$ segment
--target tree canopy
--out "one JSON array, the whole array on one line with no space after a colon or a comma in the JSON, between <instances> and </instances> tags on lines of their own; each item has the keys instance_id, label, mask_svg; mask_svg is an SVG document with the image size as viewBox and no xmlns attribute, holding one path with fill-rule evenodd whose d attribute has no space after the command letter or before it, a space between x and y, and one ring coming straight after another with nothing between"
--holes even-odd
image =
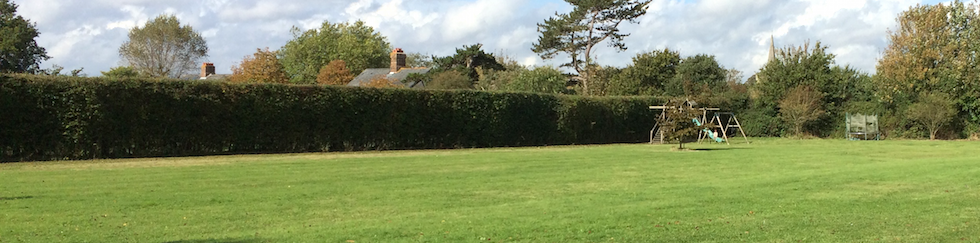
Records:
<instances>
[{"instance_id":1,"label":"tree canopy","mask_svg":"<svg viewBox=\"0 0 980 243\"><path fill-rule=\"evenodd\" d=\"M255 83L287 83L288 81L283 66L279 61L277 57L277 51L270 51L267 47L265 50L259 49L252 55L244 57L241 63L232 67L232 74L228 79L232 82Z\"/></svg>"},{"instance_id":2,"label":"tree canopy","mask_svg":"<svg viewBox=\"0 0 980 243\"><path fill-rule=\"evenodd\" d=\"M124 62L141 73L153 77L160 77L179 78L183 75L195 71L199 62L208 56L208 47L205 39L189 25L181 25L176 16L170 15L161 15L149 21L142 27L134 27L128 34L129 39L119 49L119 53Z\"/></svg>"},{"instance_id":3,"label":"tree canopy","mask_svg":"<svg viewBox=\"0 0 980 243\"><path fill-rule=\"evenodd\" d=\"M610 85L610 94L617 95L662 95L665 86L676 74L676 68L680 64L681 58L679 52L665 48L665 49L642 53L638 54L632 58L632 64L626 67L618 77Z\"/></svg>"},{"instance_id":4,"label":"tree canopy","mask_svg":"<svg viewBox=\"0 0 980 243\"><path fill-rule=\"evenodd\" d=\"M558 94L567 93L566 84L568 80L566 76L559 70L552 67L539 67L529 70L523 70L510 82L505 85L504 90L513 91L517 91Z\"/></svg>"},{"instance_id":5,"label":"tree canopy","mask_svg":"<svg viewBox=\"0 0 980 243\"><path fill-rule=\"evenodd\" d=\"M571 12L562 14L558 13L537 26L541 34L531 50L538 54L544 59L551 59L560 54L568 55L570 59L569 63L562 64L562 67L569 67L573 69L579 74L584 94L591 95L589 80L591 72L589 67L595 64L592 56L596 45L608 40L609 46L623 52L627 47L623 41L629 34L622 33L619 28L620 24L625 21L636 23L638 18L646 13L649 0L644 1L628 0L565 0L574 7Z\"/></svg>"},{"instance_id":6,"label":"tree canopy","mask_svg":"<svg viewBox=\"0 0 980 243\"><path fill-rule=\"evenodd\" d=\"M105 71L101 72L103 77L114 78L134 78L142 76L137 70L129 66L119 66L117 67L112 67L109 71Z\"/></svg>"},{"instance_id":7,"label":"tree canopy","mask_svg":"<svg viewBox=\"0 0 980 243\"><path fill-rule=\"evenodd\" d=\"M785 97L779 101L778 105L780 109L780 118L784 121L792 126L793 135L803 136L806 123L813 121L821 117L824 113L822 100L824 94L808 85L799 85L787 91Z\"/></svg>"},{"instance_id":8,"label":"tree canopy","mask_svg":"<svg viewBox=\"0 0 980 243\"><path fill-rule=\"evenodd\" d=\"M929 132L929 139L935 140L940 129L949 122L957 113L954 102L949 96L943 93L935 92L930 92L921 95L918 102L910 105L906 113L910 119L919 123Z\"/></svg>"},{"instance_id":9,"label":"tree canopy","mask_svg":"<svg viewBox=\"0 0 980 243\"><path fill-rule=\"evenodd\" d=\"M712 124L706 121L697 120L702 124L697 124L693 121L700 118L701 112L694 108L689 100L679 98L675 98L668 101L664 110L664 116L657 119L657 124L660 130L664 135L664 141L675 142L679 144L678 148L683 149L684 142L691 139L699 134L702 129L709 129L714 128Z\"/></svg>"},{"instance_id":10,"label":"tree canopy","mask_svg":"<svg viewBox=\"0 0 980 243\"><path fill-rule=\"evenodd\" d=\"M342 60L335 60L330 62L325 66L321 69L317 77L317 84L334 85L346 85L352 81L355 77L349 70L346 63Z\"/></svg>"},{"instance_id":11,"label":"tree canopy","mask_svg":"<svg viewBox=\"0 0 980 243\"><path fill-rule=\"evenodd\" d=\"M351 73L356 75L368 68L388 67L391 48L385 37L363 22L343 23L336 24L324 21L319 29L314 29L303 31L294 26L292 30L294 38L281 48L279 56L292 83L311 84L316 82L317 76L322 68L334 60L343 60Z\"/></svg>"},{"instance_id":12,"label":"tree canopy","mask_svg":"<svg viewBox=\"0 0 980 243\"><path fill-rule=\"evenodd\" d=\"M40 63L50 58L46 53L45 48L38 46L36 39L40 34L33 23L17 14L18 5L12 3L8 0L0 0L0 73L8 72L21 73L35 73L40 70Z\"/></svg>"},{"instance_id":13,"label":"tree canopy","mask_svg":"<svg viewBox=\"0 0 980 243\"><path fill-rule=\"evenodd\" d=\"M919 95L937 92L947 94L954 102L954 109L972 128L966 133L980 133L980 99L975 98L980 96L980 67L976 64L980 56L980 14L977 3L966 3L958 1L934 5L919 5L902 12L897 18L897 28L888 32L889 43L876 67L877 74L873 80L877 95L893 109L900 110L914 103L921 103Z\"/></svg>"},{"instance_id":14,"label":"tree canopy","mask_svg":"<svg viewBox=\"0 0 980 243\"><path fill-rule=\"evenodd\" d=\"M433 66L431 72L436 73L447 71L456 71L469 78L472 82L476 82L480 78L476 70L478 68L485 70L505 70L504 66L498 62L496 57L492 54L487 53L482 50L482 44L478 44L466 46L456 49L456 54L451 56L439 57L432 57L432 64Z\"/></svg>"},{"instance_id":15,"label":"tree canopy","mask_svg":"<svg viewBox=\"0 0 980 243\"><path fill-rule=\"evenodd\" d=\"M725 80L727 72L716 60L714 56L704 54L700 54L683 59L676 67L676 74L665 86L665 95L672 96L695 96L705 92L723 92L727 87Z\"/></svg>"}]
</instances>

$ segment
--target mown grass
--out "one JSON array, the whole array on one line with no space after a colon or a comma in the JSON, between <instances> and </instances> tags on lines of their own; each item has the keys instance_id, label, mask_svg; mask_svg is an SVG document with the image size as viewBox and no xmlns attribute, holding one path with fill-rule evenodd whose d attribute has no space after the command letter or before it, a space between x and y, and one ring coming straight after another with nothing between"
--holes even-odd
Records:
<instances>
[{"instance_id":1,"label":"mown grass","mask_svg":"<svg viewBox=\"0 0 980 243\"><path fill-rule=\"evenodd\" d=\"M961 141L891 141L869 142L770 139L729 146L713 144L690 145L700 151L671 151L670 145L622 145L315 154L242 156L0 164L0 242L717 242L978 242L980 233L980 143Z\"/></svg>"}]
</instances>

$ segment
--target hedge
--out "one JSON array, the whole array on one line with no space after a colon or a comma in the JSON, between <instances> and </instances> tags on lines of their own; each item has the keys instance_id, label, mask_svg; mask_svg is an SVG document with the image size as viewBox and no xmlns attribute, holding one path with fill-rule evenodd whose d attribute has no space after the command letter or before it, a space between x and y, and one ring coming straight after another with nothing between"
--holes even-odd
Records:
<instances>
[{"instance_id":1,"label":"hedge","mask_svg":"<svg viewBox=\"0 0 980 243\"><path fill-rule=\"evenodd\" d=\"M524 93L504 93L473 91L442 91L263 84L236 84L208 81L149 80L126 80L18 75L0 75L0 162L18 161L183 156L261 153L281 153L394 149L432 149L642 142L646 140L656 114L646 108L652 104L663 104L655 97L606 97L600 98Z\"/></svg>"}]
</instances>

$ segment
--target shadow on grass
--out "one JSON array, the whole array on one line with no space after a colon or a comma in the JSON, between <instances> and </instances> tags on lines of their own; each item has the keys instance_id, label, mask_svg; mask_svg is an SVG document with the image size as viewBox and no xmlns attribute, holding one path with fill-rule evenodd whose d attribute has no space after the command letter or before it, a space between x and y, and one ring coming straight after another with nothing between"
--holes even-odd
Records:
<instances>
[{"instance_id":1,"label":"shadow on grass","mask_svg":"<svg viewBox=\"0 0 980 243\"><path fill-rule=\"evenodd\" d=\"M746 148L698 148L696 149L692 149L690 150L699 151L719 151L736 150L741 150Z\"/></svg>"},{"instance_id":2,"label":"shadow on grass","mask_svg":"<svg viewBox=\"0 0 980 243\"><path fill-rule=\"evenodd\" d=\"M22 196L20 197L0 197L0 201L16 200L31 199L35 197L31 196Z\"/></svg>"},{"instance_id":3,"label":"shadow on grass","mask_svg":"<svg viewBox=\"0 0 980 243\"><path fill-rule=\"evenodd\" d=\"M257 238L251 238L247 239L243 238L230 238L226 239L208 239L192 240L188 240L168 241L163 243L251 243L270 242L274 242L273 240Z\"/></svg>"}]
</instances>

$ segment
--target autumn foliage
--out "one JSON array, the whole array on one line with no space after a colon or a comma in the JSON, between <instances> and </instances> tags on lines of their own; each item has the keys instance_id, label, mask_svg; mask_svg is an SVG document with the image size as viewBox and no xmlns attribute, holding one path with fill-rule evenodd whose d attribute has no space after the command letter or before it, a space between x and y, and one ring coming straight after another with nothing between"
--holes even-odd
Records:
<instances>
[{"instance_id":1,"label":"autumn foliage","mask_svg":"<svg viewBox=\"0 0 980 243\"><path fill-rule=\"evenodd\" d=\"M277 57L277 51L270 51L267 47L265 50L259 49L253 55L244 57L241 64L232 67L232 74L229 78L229 82L244 83L287 83L288 79L282 65Z\"/></svg>"},{"instance_id":2,"label":"autumn foliage","mask_svg":"<svg viewBox=\"0 0 980 243\"><path fill-rule=\"evenodd\" d=\"M382 75L379 75L374 77L369 81L366 84L362 85L363 87L380 88L396 88L403 87L394 83L386 77Z\"/></svg>"},{"instance_id":3,"label":"autumn foliage","mask_svg":"<svg viewBox=\"0 0 980 243\"><path fill-rule=\"evenodd\" d=\"M340 60L334 60L329 63L320 69L317 79L317 84L336 85L346 85L355 78L354 76L347 67L346 61Z\"/></svg>"},{"instance_id":4,"label":"autumn foliage","mask_svg":"<svg viewBox=\"0 0 980 243\"><path fill-rule=\"evenodd\" d=\"M822 100L824 96L821 92L810 86L806 85L800 85L788 91L783 99L779 101L780 117L785 122L791 125L795 135L802 136L806 123L816 120L822 116L825 112L822 108L823 105Z\"/></svg>"}]
</instances>

